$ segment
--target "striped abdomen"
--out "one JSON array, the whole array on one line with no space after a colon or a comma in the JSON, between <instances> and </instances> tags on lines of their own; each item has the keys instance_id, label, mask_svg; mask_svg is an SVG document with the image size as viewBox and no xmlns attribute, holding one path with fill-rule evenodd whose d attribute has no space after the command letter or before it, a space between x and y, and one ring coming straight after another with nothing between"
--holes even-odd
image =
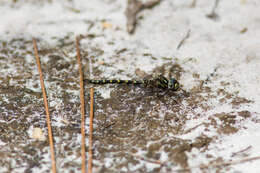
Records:
<instances>
[{"instance_id":1,"label":"striped abdomen","mask_svg":"<svg viewBox=\"0 0 260 173\"><path fill-rule=\"evenodd\" d=\"M89 83L96 84L143 84L143 81L129 80L114 80L116 79L110 80L105 79L101 80L87 79L83 80Z\"/></svg>"}]
</instances>

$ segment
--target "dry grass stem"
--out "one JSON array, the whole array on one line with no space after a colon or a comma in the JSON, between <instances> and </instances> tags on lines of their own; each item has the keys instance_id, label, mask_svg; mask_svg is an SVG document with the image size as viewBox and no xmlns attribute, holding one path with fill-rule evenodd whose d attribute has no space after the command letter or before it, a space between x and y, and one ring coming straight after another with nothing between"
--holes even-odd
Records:
<instances>
[{"instance_id":1,"label":"dry grass stem","mask_svg":"<svg viewBox=\"0 0 260 173\"><path fill-rule=\"evenodd\" d=\"M76 41L77 57L80 80L79 82L80 84L80 92L81 110L81 152L82 162L81 167L82 173L85 173L86 168L85 167L85 162L86 158L85 153L85 110L84 93L83 76L81 60L79 44L80 39L78 38L80 37L76 37Z\"/></svg>"},{"instance_id":2,"label":"dry grass stem","mask_svg":"<svg viewBox=\"0 0 260 173\"><path fill-rule=\"evenodd\" d=\"M51 125L50 120L50 116L49 111L47 98L46 93L45 86L44 84L42 71L41 66L40 60L39 58L37 44L35 38L33 38L33 43L35 56L38 69L40 77L40 81L43 95L44 102L46 114L46 118L48 130L49 143L51 152L52 168L52 172L55 173L56 173L56 166L55 155L53 141Z\"/></svg>"},{"instance_id":3,"label":"dry grass stem","mask_svg":"<svg viewBox=\"0 0 260 173\"><path fill-rule=\"evenodd\" d=\"M93 118L94 112L93 114L94 110L94 89L92 88L90 88L90 117L89 132L89 149L88 153L89 157L88 162L88 173L92 173L92 142L93 126Z\"/></svg>"}]
</instances>

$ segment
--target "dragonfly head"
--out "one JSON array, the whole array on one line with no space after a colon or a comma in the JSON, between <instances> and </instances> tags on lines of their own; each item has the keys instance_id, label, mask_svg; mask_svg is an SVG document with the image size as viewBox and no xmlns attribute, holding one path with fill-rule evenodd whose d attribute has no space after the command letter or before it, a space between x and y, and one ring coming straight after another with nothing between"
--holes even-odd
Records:
<instances>
[{"instance_id":1,"label":"dragonfly head","mask_svg":"<svg viewBox=\"0 0 260 173\"><path fill-rule=\"evenodd\" d=\"M178 82L175 78L171 78L168 83L168 89L170 89L174 91L177 91L179 88L180 87Z\"/></svg>"}]
</instances>

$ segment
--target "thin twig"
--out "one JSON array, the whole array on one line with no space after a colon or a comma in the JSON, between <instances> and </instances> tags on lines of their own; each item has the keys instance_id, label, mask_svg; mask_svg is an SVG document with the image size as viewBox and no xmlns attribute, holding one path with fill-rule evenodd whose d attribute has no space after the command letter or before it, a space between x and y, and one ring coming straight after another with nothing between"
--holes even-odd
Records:
<instances>
[{"instance_id":1,"label":"thin twig","mask_svg":"<svg viewBox=\"0 0 260 173\"><path fill-rule=\"evenodd\" d=\"M33 38L33 42L34 50L36 61L37 64L40 77L40 81L43 95L44 102L46 114L47 127L48 129L49 143L51 152L52 168L52 172L55 173L56 173L56 165L54 149L52 133L51 125L50 120L50 116L49 111L47 98L46 93L45 86L44 84L42 71L41 66L40 60L39 58L37 44L35 38Z\"/></svg>"},{"instance_id":2,"label":"thin twig","mask_svg":"<svg viewBox=\"0 0 260 173\"><path fill-rule=\"evenodd\" d=\"M92 173L92 142L93 126L93 116L94 112L93 114L94 110L94 89L92 88L90 88L90 117L89 132L89 149L88 153L89 157L88 162L88 173Z\"/></svg>"},{"instance_id":3,"label":"thin twig","mask_svg":"<svg viewBox=\"0 0 260 173\"><path fill-rule=\"evenodd\" d=\"M165 163L166 162L162 162L158 160L155 160L147 159L141 156L133 154L130 154L133 156L141 160L155 164L162 165L162 167Z\"/></svg>"},{"instance_id":4,"label":"thin twig","mask_svg":"<svg viewBox=\"0 0 260 173\"><path fill-rule=\"evenodd\" d=\"M188 39L190 35L190 29L189 29L186 34L185 36L180 42L177 47L178 50L185 42L187 38Z\"/></svg>"},{"instance_id":5,"label":"thin twig","mask_svg":"<svg viewBox=\"0 0 260 173\"><path fill-rule=\"evenodd\" d=\"M234 153L232 153L231 157L233 157L237 155L245 152L252 148L252 146L250 144L248 147L242 150L238 151Z\"/></svg>"},{"instance_id":6,"label":"thin twig","mask_svg":"<svg viewBox=\"0 0 260 173\"><path fill-rule=\"evenodd\" d=\"M139 12L144 9L151 8L160 3L161 0L151 0L147 2L143 3L137 0L128 0L127 8L126 9L125 13L127 20L127 29L128 33L132 34L134 32L137 19L137 17L136 17Z\"/></svg>"},{"instance_id":7,"label":"thin twig","mask_svg":"<svg viewBox=\"0 0 260 173\"><path fill-rule=\"evenodd\" d=\"M213 20L217 20L219 16L218 15L216 12L216 10L219 4L219 0L215 0L215 2L212 10L211 13L206 15L206 17L207 17Z\"/></svg>"},{"instance_id":8,"label":"thin twig","mask_svg":"<svg viewBox=\"0 0 260 173\"><path fill-rule=\"evenodd\" d=\"M185 134L189 133L194 130L200 126L207 124L205 123L201 123L185 131L183 134Z\"/></svg>"},{"instance_id":9,"label":"thin twig","mask_svg":"<svg viewBox=\"0 0 260 173\"><path fill-rule=\"evenodd\" d=\"M81 60L79 44L79 37L76 37L76 41L77 57L79 71L80 79L80 91L81 109L81 152L82 162L81 167L82 173L85 173L86 169L85 168L85 162L86 158L85 153L85 109L84 94L83 77L82 67Z\"/></svg>"}]
</instances>

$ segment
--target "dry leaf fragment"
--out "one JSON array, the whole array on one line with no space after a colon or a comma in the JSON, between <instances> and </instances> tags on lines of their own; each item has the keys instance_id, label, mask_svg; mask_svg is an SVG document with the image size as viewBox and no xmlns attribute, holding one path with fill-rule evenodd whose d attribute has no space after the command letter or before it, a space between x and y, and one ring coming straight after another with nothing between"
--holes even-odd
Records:
<instances>
[{"instance_id":1,"label":"dry leaf fragment","mask_svg":"<svg viewBox=\"0 0 260 173\"><path fill-rule=\"evenodd\" d=\"M45 141L46 139L46 138L43 133L41 129L42 128L33 128L32 138L40 141Z\"/></svg>"}]
</instances>

